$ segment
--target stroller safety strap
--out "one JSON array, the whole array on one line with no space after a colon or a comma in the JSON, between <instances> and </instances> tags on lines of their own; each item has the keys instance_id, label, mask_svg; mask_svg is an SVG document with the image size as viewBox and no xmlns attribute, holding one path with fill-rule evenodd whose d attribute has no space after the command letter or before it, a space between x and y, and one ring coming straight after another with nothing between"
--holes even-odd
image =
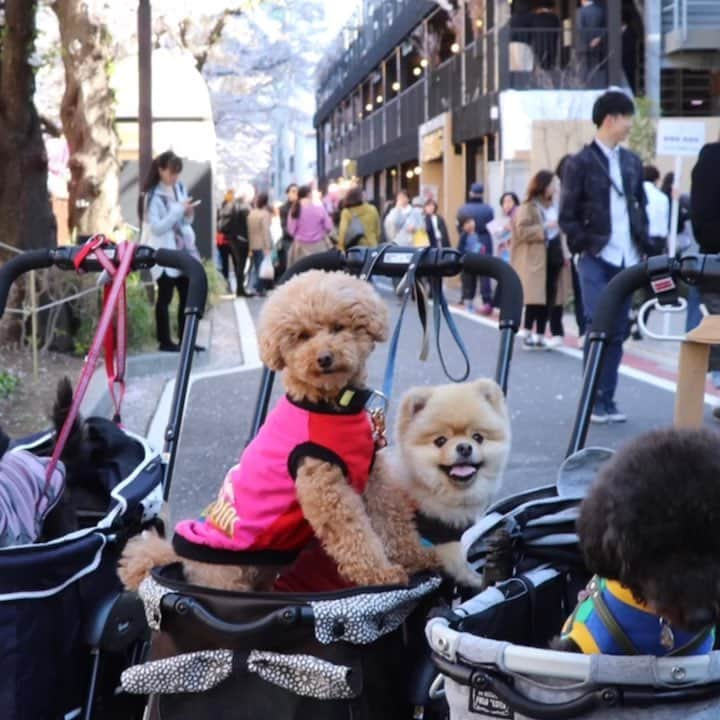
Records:
<instances>
[{"instance_id":1,"label":"stroller safety strap","mask_svg":"<svg viewBox=\"0 0 720 720\"><path fill-rule=\"evenodd\" d=\"M249 653L237 652L230 650L206 650L176 656L131 667L123 672L121 679L123 691L133 694L169 694L206 692L227 680L233 675L248 672L256 674L268 682L302 696L326 700L345 699L357 697L361 691L359 679L349 667L335 664L313 656L301 654L291 655L253 650Z\"/></svg>"},{"instance_id":2,"label":"stroller safety strap","mask_svg":"<svg viewBox=\"0 0 720 720\"><path fill-rule=\"evenodd\" d=\"M47 470L46 476L48 484L67 441L88 387L100 353L100 348L109 332L115 308L124 292L125 279L131 270L131 265L136 246L131 243L122 243L117 246L117 256L119 260L119 264L106 295L103 310L100 317L97 330L85 360L79 381L73 397L72 405L58 436ZM99 246L101 235L89 241L87 253L94 249L96 256L104 267L107 260L108 273L112 264Z\"/></svg>"}]
</instances>

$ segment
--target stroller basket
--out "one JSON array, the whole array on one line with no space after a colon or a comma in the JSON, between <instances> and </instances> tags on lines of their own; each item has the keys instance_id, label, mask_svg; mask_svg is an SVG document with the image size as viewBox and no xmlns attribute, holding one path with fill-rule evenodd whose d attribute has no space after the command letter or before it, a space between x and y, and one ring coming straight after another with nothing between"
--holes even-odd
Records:
<instances>
[{"instance_id":1,"label":"stroller basket","mask_svg":"<svg viewBox=\"0 0 720 720\"><path fill-rule=\"evenodd\" d=\"M718 716L718 697L720 693L720 651L709 655L681 658L627 657L565 653L512 644L453 630L446 619L435 618L427 626L427 638L434 653L433 660L445 677L445 691L452 720L495 718L562 720L572 718L654 720L681 716L695 720L709 720ZM483 611L491 616L497 608L492 605ZM482 618L474 617L475 624L481 624Z\"/></svg>"},{"instance_id":2,"label":"stroller basket","mask_svg":"<svg viewBox=\"0 0 720 720\"><path fill-rule=\"evenodd\" d=\"M668 720L681 717L690 720L708 720L720 716L720 652L714 651L704 655L663 657L587 655L547 650L548 640L557 634L576 603L578 586L585 583L577 545L564 523L572 517L572 501L567 508L556 502L551 488L543 488L500 502L465 538L468 555L475 567L481 570L488 552L485 533L500 527L509 531L514 543L516 577L483 592L442 617L433 617L425 628L436 668L442 673L451 720L506 718L513 720L566 720L572 718L599 720ZM636 290L648 286L651 279L666 280L662 287L675 287L678 280L715 290L720 276L719 257L698 255L680 259L657 257L617 274L600 297L589 338L583 385L566 460L577 472L577 453L584 447L605 347L613 334L622 302ZM561 493L562 471L556 489L558 497L580 500L581 493ZM597 450L588 454L587 461L601 461L608 451ZM530 513L546 502L551 515Z\"/></svg>"},{"instance_id":3,"label":"stroller basket","mask_svg":"<svg viewBox=\"0 0 720 720\"><path fill-rule=\"evenodd\" d=\"M125 671L122 685L127 692L150 696L148 720L185 720L212 716L248 720L271 717L275 720L396 720L424 711L427 694L422 673L428 654L422 631L427 613L437 601L440 578L419 575L406 587L365 587L329 593L236 593L190 586L184 581L179 564L156 569L141 589L149 622L154 631L149 661ZM464 271L496 278L500 289L500 339L496 381L506 391L514 336L522 314L522 292L518 277L509 266L496 258L474 255L463 256L451 249L428 249L414 266L417 248L385 247L381 248L353 248L346 254L330 252L301 259L284 278L310 269L343 270L366 279L373 276L409 278L412 265L415 278L439 280ZM257 434L268 412L275 372L264 368L250 436ZM440 308L439 296L435 296L434 313Z\"/></svg>"},{"instance_id":4,"label":"stroller basket","mask_svg":"<svg viewBox=\"0 0 720 720\"><path fill-rule=\"evenodd\" d=\"M270 702L274 718L362 718L382 720L408 715L402 690L408 683L402 628L419 604L440 586L439 578L428 576L418 577L409 587L374 587L308 595L288 593L238 593L192 587L183 581L179 564L156 569L140 588L149 624L155 631L150 662L125 670L122 686L127 692L152 695L150 718L180 720L196 717L225 716L232 707L233 718L252 720L265 716Z\"/></svg>"}]
</instances>

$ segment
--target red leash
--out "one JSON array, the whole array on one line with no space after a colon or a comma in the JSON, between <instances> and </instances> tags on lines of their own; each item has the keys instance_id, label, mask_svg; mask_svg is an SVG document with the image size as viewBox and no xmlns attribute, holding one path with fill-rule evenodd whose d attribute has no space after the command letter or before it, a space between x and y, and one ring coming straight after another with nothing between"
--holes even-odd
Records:
<instances>
[{"instance_id":1,"label":"red leash","mask_svg":"<svg viewBox=\"0 0 720 720\"><path fill-rule=\"evenodd\" d=\"M131 270L131 265L136 247L133 243L121 243L115 247L117 267L107 256L101 247L108 242L104 235L95 235L83 246L76 256L74 263L79 273L83 261L92 253L112 279L112 283L104 287L103 308L95 335L84 363L68 414L59 433L46 474L46 490L66 443L98 361L101 347L105 348L105 366L115 411L114 421L120 423L120 410L125 388L124 381L127 353L127 314L125 281ZM119 394L115 393L115 385L120 385ZM113 320L117 309L117 318L113 327Z\"/></svg>"}]
</instances>

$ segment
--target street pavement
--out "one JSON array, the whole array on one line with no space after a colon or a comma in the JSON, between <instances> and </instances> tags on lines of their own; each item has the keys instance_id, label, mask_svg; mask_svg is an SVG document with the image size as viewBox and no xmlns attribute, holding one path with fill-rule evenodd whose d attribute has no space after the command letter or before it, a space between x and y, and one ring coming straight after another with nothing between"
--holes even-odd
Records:
<instances>
[{"instance_id":1,"label":"street pavement","mask_svg":"<svg viewBox=\"0 0 720 720\"><path fill-rule=\"evenodd\" d=\"M256 348L251 346L262 299L235 301L242 339L242 356L216 370L201 372L195 379L190 392L171 495L170 509L173 521L197 514L215 495L225 472L235 463L248 438L261 377ZM512 450L500 493L504 495L553 482L567 447L581 384L580 352L567 347L559 351L525 352L516 339L509 381L508 402L512 418ZM619 405L629 416L628 423L605 426L591 426L587 445L615 448L642 431L672 423L674 399L671 382L661 375L655 375L630 366L627 371L633 376L621 375L617 397ZM416 314L408 308L400 341L394 391L390 409L390 428L399 398L406 389L416 385L447 383L433 346L427 362L418 361L421 337ZM455 317L470 354L472 363L471 378L494 376L500 335L490 320L457 312ZM369 385L381 388L388 344L378 346L369 364ZM457 349L446 339L444 344L454 372L460 367ZM397 318L400 303L392 294L385 293L393 323ZM276 399L282 391L278 377L272 395ZM228 339L213 337L213 353L217 341L228 346ZM706 421L712 425L711 410L706 405ZM219 324L224 334L231 332L226 322Z\"/></svg>"}]
</instances>

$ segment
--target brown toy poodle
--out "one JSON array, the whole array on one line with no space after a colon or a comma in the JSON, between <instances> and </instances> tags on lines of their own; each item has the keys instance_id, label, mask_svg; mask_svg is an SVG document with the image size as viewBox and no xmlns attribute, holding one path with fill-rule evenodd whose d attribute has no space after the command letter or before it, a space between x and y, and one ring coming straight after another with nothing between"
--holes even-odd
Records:
<instances>
[{"instance_id":1,"label":"brown toy poodle","mask_svg":"<svg viewBox=\"0 0 720 720\"><path fill-rule=\"evenodd\" d=\"M479 519L488 506L499 485L510 449L510 422L504 396L500 387L491 379L480 379L469 383L414 388L405 393L399 409L394 444L379 453L366 495L369 511L391 559L400 563L410 572L438 568L463 585L479 586L483 579L468 566L460 541L461 534Z\"/></svg>"},{"instance_id":2,"label":"brown toy poodle","mask_svg":"<svg viewBox=\"0 0 720 720\"><path fill-rule=\"evenodd\" d=\"M720 613L720 457L718 450L718 434L706 429L693 430L665 429L645 433L623 447L601 470L581 507L577 530L587 569L595 575L572 616L568 619L560 639L553 642L553 648L569 651L621 655L691 655L707 653L713 648L715 629Z\"/></svg>"},{"instance_id":3,"label":"brown toy poodle","mask_svg":"<svg viewBox=\"0 0 720 720\"><path fill-rule=\"evenodd\" d=\"M325 589L351 584L366 585L405 583L408 577L402 567L390 563L366 512L362 496L374 457L375 441L365 404L370 394L364 387L366 362L377 341L386 340L388 329L387 308L370 284L344 274L310 271L292 278L273 293L262 309L258 333L261 357L270 370L281 371L287 395L278 402L261 429L226 476L216 501L206 508L200 519L179 522L172 543L151 534L129 541L118 569L124 585L134 590L154 566L181 560L188 582L231 590L258 590L272 587L279 573L297 564L315 577L300 578L304 590ZM300 589L285 581L282 590Z\"/></svg>"}]
</instances>

